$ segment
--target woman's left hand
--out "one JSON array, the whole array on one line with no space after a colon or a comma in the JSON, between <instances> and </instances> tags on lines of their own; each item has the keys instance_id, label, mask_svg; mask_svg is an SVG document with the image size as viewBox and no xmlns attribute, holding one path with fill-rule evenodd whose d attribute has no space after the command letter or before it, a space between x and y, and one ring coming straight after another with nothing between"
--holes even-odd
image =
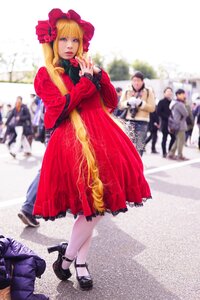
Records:
<instances>
[{"instance_id":1,"label":"woman's left hand","mask_svg":"<svg viewBox=\"0 0 200 300\"><path fill-rule=\"evenodd\" d=\"M86 73L88 73L92 75L93 77L94 69L93 71L94 66L93 61L92 63L90 56L89 59L77 57L74 58L78 61L78 62L80 66L81 70L80 71L80 76L82 76Z\"/></svg>"}]
</instances>

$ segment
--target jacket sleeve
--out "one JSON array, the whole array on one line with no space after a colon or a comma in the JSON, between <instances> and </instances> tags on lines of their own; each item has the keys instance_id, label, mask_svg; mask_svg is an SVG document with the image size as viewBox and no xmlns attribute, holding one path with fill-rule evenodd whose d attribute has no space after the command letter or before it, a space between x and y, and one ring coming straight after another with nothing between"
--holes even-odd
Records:
<instances>
[{"instance_id":1,"label":"jacket sleeve","mask_svg":"<svg viewBox=\"0 0 200 300\"><path fill-rule=\"evenodd\" d=\"M9 115L8 119L6 121L5 125L8 126L11 120L14 116L14 108Z\"/></svg>"},{"instance_id":2,"label":"jacket sleeve","mask_svg":"<svg viewBox=\"0 0 200 300\"><path fill-rule=\"evenodd\" d=\"M44 272L46 268L46 264L45 260L37 256L35 256L36 270L35 269L36 273L36 277L40 277Z\"/></svg>"},{"instance_id":3,"label":"jacket sleeve","mask_svg":"<svg viewBox=\"0 0 200 300\"><path fill-rule=\"evenodd\" d=\"M81 101L87 99L97 91L95 84L92 81L85 77L81 77L80 81L65 95L63 96L57 87L52 81L45 67L39 68L39 70L35 78L34 83L35 90L37 94L42 100L44 102L45 110L45 118L44 116L45 127L48 129L53 128L57 120L62 113L65 107L66 109L66 114L69 114L72 110L76 108Z\"/></svg>"},{"instance_id":4,"label":"jacket sleeve","mask_svg":"<svg viewBox=\"0 0 200 300\"><path fill-rule=\"evenodd\" d=\"M151 113L155 111L155 97L152 91L150 90L149 89L147 93L147 90L145 90L146 96L145 94L145 99L142 103L142 104L139 109L147 112ZM148 96L147 94L148 92Z\"/></svg>"},{"instance_id":5,"label":"jacket sleeve","mask_svg":"<svg viewBox=\"0 0 200 300\"><path fill-rule=\"evenodd\" d=\"M128 104L128 100L131 96L131 90L130 92L129 88L126 88L122 93L121 97L119 101L118 107L120 108L118 109L124 110L125 108L129 108L130 106Z\"/></svg>"},{"instance_id":6,"label":"jacket sleeve","mask_svg":"<svg viewBox=\"0 0 200 300\"><path fill-rule=\"evenodd\" d=\"M184 105L178 105L177 107L177 111L178 109L180 116L181 114L181 117L186 119L189 114L189 112L187 110L185 105L183 104Z\"/></svg>"},{"instance_id":7,"label":"jacket sleeve","mask_svg":"<svg viewBox=\"0 0 200 300\"><path fill-rule=\"evenodd\" d=\"M157 113L158 115L162 120L167 121L168 120L168 116L165 111L164 108L164 106L162 101L161 99L158 103L157 109Z\"/></svg>"},{"instance_id":8,"label":"jacket sleeve","mask_svg":"<svg viewBox=\"0 0 200 300\"><path fill-rule=\"evenodd\" d=\"M31 118L29 110L27 106L25 104L23 107L23 112L20 116L20 120L22 121L31 120Z\"/></svg>"},{"instance_id":9,"label":"jacket sleeve","mask_svg":"<svg viewBox=\"0 0 200 300\"><path fill-rule=\"evenodd\" d=\"M110 81L110 79L107 73L103 70L101 70L101 76L100 83L101 87L100 92L101 96L106 107L110 108L112 112L115 108L116 108L118 104L118 100L117 95L115 88Z\"/></svg>"}]
</instances>

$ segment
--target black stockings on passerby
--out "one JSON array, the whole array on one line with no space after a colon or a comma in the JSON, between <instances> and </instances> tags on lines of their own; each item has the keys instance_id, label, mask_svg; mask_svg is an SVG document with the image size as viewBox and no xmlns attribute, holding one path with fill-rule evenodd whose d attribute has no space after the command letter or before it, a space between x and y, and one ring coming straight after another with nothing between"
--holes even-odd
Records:
<instances>
[{"instance_id":1,"label":"black stockings on passerby","mask_svg":"<svg viewBox=\"0 0 200 300\"><path fill-rule=\"evenodd\" d=\"M176 138L175 135L172 134L167 131L162 131L162 133L163 135L161 144L162 148L163 156L166 156L167 152L166 148L167 140L168 135L170 135L170 141L168 149L169 152L171 148L174 143Z\"/></svg>"},{"instance_id":2,"label":"black stockings on passerby","mask_svg":"<svg viewBox=\"0 0 200 300\"><path fill-rule=\"evenodd\" d=\"M156 148L157 136L157 130L153 131L151 131L150 134L147 138L145 142L145 146L148 142L149 143L150 140L152 140L151 149L152 152L156 152Z\"/></svg>"}]
</instances>

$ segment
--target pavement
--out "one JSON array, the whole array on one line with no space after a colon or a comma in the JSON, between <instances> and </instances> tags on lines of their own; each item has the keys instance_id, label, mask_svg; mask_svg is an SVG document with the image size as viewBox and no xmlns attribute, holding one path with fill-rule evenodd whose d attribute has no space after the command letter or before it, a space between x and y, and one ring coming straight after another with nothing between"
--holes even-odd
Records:
<instances>
[{"instance_id":1,"label":"pavement","mask_svg":"<svg viewBox=\"0 0 200 300\"><path fill-rule=\"evenodd\" d=\"M142 208L130 208L126 214L119 214L116 218L107 214L96 227L93 240L88 259L89 268L94 280L94 288L90 291L81 291L77 285L73 265L72 269L73 275L68 282L62 282L57 279L52 271L51 265L56 258L56 253L48 254L47 247L68 239L73 223L73 217L69 215L65 218L46 222L41 219L39 228L26 227L17 216L25 197L27 189L40 167L45 149L41 143L33 142L33 155L27 158L20 154L15 160L10 156L5 145L0 144L1 193L0 194L0 232L7 237L11 237L21 242L29 247L45 260L47 265L46 270L40 279L36 279L35 288L35 293L43 293L49 296L51 300L90 300L145 300L176 300L180 299L189 300L195 300L200 299L200 257L199 253L200 245L200 153L195 144L184 148L184 155L191 160L183 162L172 161L165 158L160 154L151 154L149 144L143 158L146 178L151 187L153 199L149 200ZM161 153L159 139L157 149Z\"/></svg>"}]
</instances>

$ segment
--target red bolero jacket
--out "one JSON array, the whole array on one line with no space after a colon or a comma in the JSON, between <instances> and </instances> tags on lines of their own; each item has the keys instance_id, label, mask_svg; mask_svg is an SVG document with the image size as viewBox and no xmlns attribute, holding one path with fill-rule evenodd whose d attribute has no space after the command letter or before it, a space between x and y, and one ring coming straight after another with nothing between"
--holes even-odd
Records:
<instances>
[{"instance_id":1,"label":"red bolero jacket","mask_svg":"<svg viewBox=\"0 0 200 300\"><path fill-rule=\"evenodd\" d=\"M63 96L59 90L56 86L52 81L45 67L41 67L38 71L35 78L34 83L35 90L37 94L42 100L45 106L45 114L44 121L46 129L50 129L54 127L56 122L63 111L67 104L66 115L76 108L79 108L84 101L90 98L102 98L105 105L111 112L116 108L117 104L117 95L114 87L111 83L109 77L106 72L102 70L101 78L99 82L101 86L100 90L98 91L95 84L91 80L86 77L81 77L79 82L75 85L67 74L62 74L63 83L64 82L68 91L68 94Z\"/></svg>"}]
</instances>

